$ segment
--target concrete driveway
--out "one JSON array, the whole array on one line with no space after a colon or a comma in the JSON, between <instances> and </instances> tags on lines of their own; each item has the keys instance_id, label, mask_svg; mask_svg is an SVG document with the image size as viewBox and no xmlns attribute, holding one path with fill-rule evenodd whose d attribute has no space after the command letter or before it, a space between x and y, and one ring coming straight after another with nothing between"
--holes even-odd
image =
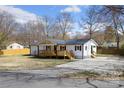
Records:
<instances>
[{"instance_id":1,"label":"concrete driveway","mask_svg":"<svg viewBox=\"0 0 124 93\"><path fill-rule=\"evenodd\" d=\"M115 72L124 71L124 59L123 57L119 57L115 56L116 57L98 57L93 59L89 58L90 59L86 58L88 59L80 59L74 62L71 62L69 63L56 66L58 68L66 68L75 69L82 70L91 71L95 71L99 73L106 74L106 73L113 74L118 74Z\"/></svg>"}]
</instances>

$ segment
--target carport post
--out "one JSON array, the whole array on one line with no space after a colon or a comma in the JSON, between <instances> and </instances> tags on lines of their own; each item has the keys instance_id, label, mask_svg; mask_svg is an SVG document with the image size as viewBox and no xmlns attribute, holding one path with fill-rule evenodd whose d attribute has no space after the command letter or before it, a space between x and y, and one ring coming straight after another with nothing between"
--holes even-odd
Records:
<instances>
[{"instance_id":1,"label":"carport post","mask_svg":"<svg viewBox=\"0 0 124 93\"><path fill-rule=\"evenodd\" d=\"M31 55L31 45L29 45L30 53L30 57Z\"/></svg>"},{"instance_id":2,"label":"carport post","mask_svg":"<svg viewBox=\"0 0 124 93\"><path fill-rule=\"evenodd\" d=\"M39 56L39 45L37 45L38 51L38 58Z\"/></svg>"}]
</instances>

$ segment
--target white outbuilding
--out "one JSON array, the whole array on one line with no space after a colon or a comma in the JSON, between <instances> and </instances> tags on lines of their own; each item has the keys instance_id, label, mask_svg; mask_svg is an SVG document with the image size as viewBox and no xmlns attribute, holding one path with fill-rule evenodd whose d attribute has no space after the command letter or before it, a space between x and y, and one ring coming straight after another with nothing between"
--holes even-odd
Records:
<instances>
[{"instance_id":1,"label":"white outbuilding","mask_svg":"<svg viewBox=\"0 0 124 93\"><path fill-rule=\"evenodd\" d=\"M16 43L13 43L8 46L7 47L8 50L15 49L24 49L24 46L20 44Z\"/></svg>"}]
</instances>

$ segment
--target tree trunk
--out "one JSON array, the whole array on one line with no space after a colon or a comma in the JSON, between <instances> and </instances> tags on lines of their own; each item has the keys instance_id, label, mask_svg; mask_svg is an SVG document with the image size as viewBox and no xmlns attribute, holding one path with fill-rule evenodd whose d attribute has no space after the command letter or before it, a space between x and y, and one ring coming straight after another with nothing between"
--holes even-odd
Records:
<instances>
[{"instance_id":1,"label":"tree trunk","mask_svg":"<svg viewBox=\"0 0 124 93\"><path fill-rule=\"evenodd\" d=\"M92 31L90 29L90 35L89 39L92 39Z\"/></svg>"},{"instance_id":2,"label":"tree trunk","mask_svg":"<svg viewBox=\"0 0 124 93\"><path fill-rule=\"evenodd\" d=\"M116 43L117 41L117 49L119 49L120 39L118 34L117 32L117 36L116 39L117 37Z\"/></svg>"},{"instance_id":3,"label":"tree trunk","mask_svg":"<svg viewBox=\"0 0 124 93\"><path fill-rule=\"evenodd\" d=\"M117 20L115 18L115 14L113 14L113 20L115 32L116 38L117 47L118 51L119 49L120 40L118 32L117 23L116 24Z\"/></svg>"}]
</instances>

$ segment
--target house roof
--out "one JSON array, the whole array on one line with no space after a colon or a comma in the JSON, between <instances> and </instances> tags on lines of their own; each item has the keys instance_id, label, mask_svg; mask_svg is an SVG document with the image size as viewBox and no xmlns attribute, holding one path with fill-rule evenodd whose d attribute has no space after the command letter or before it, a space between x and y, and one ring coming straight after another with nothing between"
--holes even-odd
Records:
<instances>
[{"instance_id":1,"label":"house roof","mask_svg":"<svg viewBox=\"0 0 124 93\"><path fill-rule=\"evenodd\" d=\"M63 40L51 39L50 40L52 44L65 44L65 41Z\"/></svg>"},{"instance_id":2,"label":"house roof","mask_svg":"<svg viewBox=\"0 0 124 93\"><path fill-rule=\"evenodd\" d=\"M49 44L61 45L65 44L70 45L74 45L78 44L82 45L90 40L90 39L82 39L68 40L63 40L51 39L47 39L47 40L41 43L40 44ZM39 45L39 44L39 43L35 44L31 44L34 45ZM97 44L96 41L95 43ZM95 40L93 40L93 41L94 41ZM91 40L92 40L92 39L91 39Z\"/></svg>"},{"instance_id":3,"label":"house roof","mask_svg":"<svg viewBox=\"0 0 124 93\"><path fill-rule=\"evenodd\" d=\"M62 44L63 43L64 45L64 40L51 39L46 39L48 40L45 40L41 42L31 42L31 45L37 45L35 46L42 44L56 44L56 45L60 43Z\"/></svg>"},{"instance_id":4,"label":"house roof","mask_svg":"<svg viewBox=\"0 0 124 93\"><path fill-rule=\"evenodd\" d=\"M18 43L12 43L7 46L15 45L17 45L24 46Z\"/></svg>"},{"instance_id":5,"label":"house roof","mask_svg":"<svg viewBox=\"0 0 124 93\"><path fill-rule=\"evenodd\" d=\"M37 46L41 44L40 42L36 41L32 41L30 44L30 45Z\"/></svg>"},{"instance_id":6,"label":"house roof","mask_svg":"<svg viewBox=\"0 0 124 93\"><path fill-rule=\"evenodd\" d=\"M65 41L65 44L73 45L76 44L81 44L81 45L85 43L91 39L77 39L75 40L69 40Z\"/></svg>"},{"instance_id":7,"label":"house roof","mask_svg":"<svg viewBox=\"0 0 124 93\"><path fill-rule=\"evenodd\" d=\"M51 43L54 44L62 44L60 45L65 44L72 45L79 44L83 44L90 40L91 39L81 39L69 40L62 40L50 39Z\"/></svg>"},{"instance_id":8,"label":"house roof","mask_svg":"<svg viewBox=\"0 0 124 93\"><path fill-rule=\"evenodd\" d=\"M90 40L91 39L82 39L68 40L62 40L52 39L48 39L47 42L41 44L57 44L55 45L60 44L66 44L70 45L77 44L83 44Z\"/></svg>"}]
</instances>

